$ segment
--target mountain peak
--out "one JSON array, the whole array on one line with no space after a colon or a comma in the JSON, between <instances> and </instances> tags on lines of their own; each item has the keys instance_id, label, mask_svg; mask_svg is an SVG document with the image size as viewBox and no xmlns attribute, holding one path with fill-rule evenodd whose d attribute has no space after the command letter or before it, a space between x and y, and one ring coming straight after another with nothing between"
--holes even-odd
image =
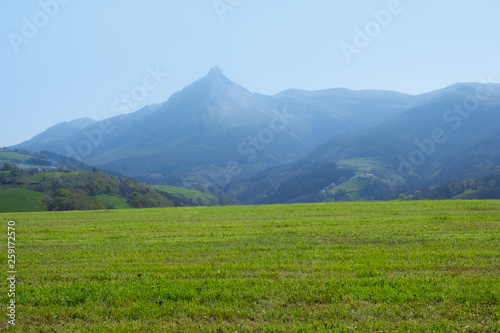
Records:
<instances>
[{"instance_id":1,"label":"mountain peak","mask_svg":"<svg viewBox=\"0 0 500 333\"><path fill-rule=\"evenodd\" d=\"M217 66L211 68L209 72L204 78L200 79L200 82L204 82L205 87L209 87L209 90L216 95L220 93L221 90L227 91L230 87L234 87L236 85L229 80L225 75L224 77L223 71ZM215 93L216 90L219 93Z\"/></svg>"},{"instance_id":2,"label":"mountain peak","mask_svg":"<svg viewBox=\"0 0 500 333\"><path fill-rule=\"evenodd\" d=\"M223 71L217 66L211 68L208 74L208 76L223 76Z\"/></svg>"}]
</instances>

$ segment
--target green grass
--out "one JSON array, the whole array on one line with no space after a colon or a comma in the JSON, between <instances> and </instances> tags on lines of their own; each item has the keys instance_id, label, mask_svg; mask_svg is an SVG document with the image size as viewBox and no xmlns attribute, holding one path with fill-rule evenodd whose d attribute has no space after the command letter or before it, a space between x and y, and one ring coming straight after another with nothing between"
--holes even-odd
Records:
<instances>
[{"instance_id":1,"label":"green grass","mask_svg":"<svg viewBox=\"0 0 500 333\"><path fill-rule=\"evenodd\" d=\"M48 209L40 200L48 196L37 192L27 190L19 189L0 189L0 212L33 212L44 211Z\"/></svg>"},{"instance_id":2,"label":"green grass","mask_svg":"<svg viewBox=\"0 0 500 333\"><path fill-rule=\"evenodd\" d=\"M13 152L0 152L0 160L15 160L23 162L24 161L28 159L33 157L34 156L25 155Z\"/></svg>"},{"instance_id":3,"label":"green grass","mask_svg":"<svg viewBox=\"0 0 500 333\"><path fill-rule=\"evenodd\" d=\"M46 172L41 174L35 175L37 176L41 176L45 175L47 179L48 178L59 178L62 176L77 175L82 173L84 171L75 171L71 172Z\"/></svg>"},{"instance_id":4,"label":"green grass","mask_svg":"<svg viewBox=\"0 0 500 333\"><path fill-rule=\"evenodd\" d=\"M165 185L151 185L152 188L171 194L185 197L189 199L198 204L205 205L218 205L218 198L212 195L208 194L195 190L188 189L184 188Z\"/></svg>"},{"instance_id":5,"label":"green grass","mask_svg":"<svg viewBox=\"0 0 500 333\"><path fill-rule=\"evenodd\" d=\"M16 181L16 185L28 184L32 182L38 183L46 179L59 178L63 176L77 175L83 172L79 171L76 171L74 172L45 172L37 174L22 174ZM7 175L11 173L11 171L0 171L0 174ZM10 183L6 186L12 186ZM0 188L2 188L2 185L0 185Z\"/></svg>"},{"instance_id":6,"label":"green grass","mask_svg":"<svg viewBox=\"0 0 500 333\"><path fill-rule=\"evenodd\" d=\"M27 332L499 332L500 325L500 201L403 201L396 202L333 203L263 206L173 208L144 210L0 214L0 220L6 233L8 220L16 220L17 288L18 319L16 331ZM4 268L0 273L4 291L0 295L3 305L8 301L6 275ZM2 254L0 264L5 268L7 256ZM5 319L0 322L0 329L7 327Z\"/></svg>"},{"instance_id":7,"label":"green grass","mask_svg":"<svg viewBox=\"0 0 500 333\"><path fill-rule=\"evenodd\" d=\"M332 188L331 192L335 192L341 189L342 189L346 191L346 195L345 199L352 201L356 201L361 199L361 196L359 192L360 191L366 186L366 180L361 178L357 175L345 182L337 186L333 189Z\"/></svg>"},{"instance_id":8,"label":"green grass","mask_svg":"<svg viewBox=\"0 0 500 333\"><path fill-rule=\"evenodd\" d=\"M469 194L472 194L477 192L480 190L474 190L471 189L467 190L460 194L454 197L457 199L459 199Z\"/></svg>"},{"instance_id":9,"label":"green grass","mask_svg":"<svg viewBox=\"0 0 500 333\"><path fill-rule=\"evenodd\" d=\"M20 164L19 163L18 168L23 169L40 168L47 170L55 170L58 168L54 167L51 167L42 165L30 164Z\"/></svg>"},{"instance_id":10,"label":"green grass","mask_svg":"<svg viewBox=\"0 0 500 333\"><path fill-rule=\"evenodd\" d=\"M357 158L353 159L341 160L337 163L340 165L346 165L351 167L356 168L361 171L369 172L373 169L379 170L383 170L385 169L383 164L373 159L367 158Z\"/></svg>"},{"instance_id":11,"label":"green grass","mask_svg":"<svg viewBox=\"0 0 500 333\"><path fill-rule=\"evenodd\" d=\"M59 178L63 176L77 175L83 172L79 171L75 171L73 172L44 172L37 174L22 174L22 180L26 185L30 182L40 182L44 180L44 179Z\"/></svg>"},{"instance_id":12,"label":"green grass","mask_svg":"<svg viewBox=\"0 0 500 333\"><path fill-rule=\"evenodd\" d=\"M105 194L101 194L101 195L96 196L96 199L106 204L108 204L114 207L114 209L131 209L132 207L128 204L127 199L119 197L109 195Z\"/></svg>"}]
</instances>

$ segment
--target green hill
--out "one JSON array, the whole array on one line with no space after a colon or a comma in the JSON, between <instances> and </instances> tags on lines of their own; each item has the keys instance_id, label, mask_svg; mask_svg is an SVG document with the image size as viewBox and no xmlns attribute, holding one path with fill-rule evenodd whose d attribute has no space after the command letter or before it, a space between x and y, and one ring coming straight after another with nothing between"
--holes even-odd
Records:
<instances>
[{"instance_id":1,"label":"green hill","mask_svg":"<svg viewBox=\"0 0 500 333\"><path fill-rule=\"evenodd\" d=\"M30 157L31 156L22 154L15 152L0 152L0 160L9 161L15 161L22 162L30 158Z\"/></svg>"},{"instance_id":2,"label":"green hill","mask_svg":"<svg viewBox=\"0 0 500 333\"><path fill-rule=\"evenodd\" d=\"M218 198L210 194L195 190L165 185L151 185L150 187L162 192L168 193L177 197L186 198L190 200L194 203L198 205L209 206L218 205L219 203Z\"/></svg>"},{"instance_id":3,"label":"green hill","mask_svg":"<svg viewBox=\"0 0 500 333\"><path fill-rule=\"evenodd\" d=\"M443 184L436 186L423 188L417 191L415 194L408 196L408 199L417 200L432 200L455 199L500 199L500 170L486 176L467 179L463 181L456 181Z\"/></svg>"},{"instance_id":4,"label":"green hill","mask_svg":"<svg viewBox=\"0 0 500 333\"><path fill-rule=\"evenodd\" d=\"M0 189L0 212L31 212L46 211L48 207L43 203L43 199L47 198L48 196L44 194L28 190L12 188L8 189Z\"/></svg>"},{"instance_id":5,"label":"green hill","mask_svg":"<svg viewBox=\"0 0 500 333\"><path fill-rule=\"evenodd\" d=\"M0 168L0 189L3 193L0 202L0 211L7 212L51 210L51 211L66 210L87 210L110 209L143 208L182 206L193 205L189 199L182 199L164 192L160 192L142 185L126 177L116 176L91 168L69 158L63 157L50 153L33 154L28 152L2 151L0 155L3 159Z\"/></svg>"},{"instance_id":6,"label":"green hill","mask_svg":"<svg viewBox=\"0 0 500 333\"><path fill-rule=\"evenodd\" d=\"M114 209L130 209L132 208L125 198L110 195L106 194L101 194L96 196L96 199L101 202L107 205L107 206L111 206Z\"/></svg>"}]
</instances>

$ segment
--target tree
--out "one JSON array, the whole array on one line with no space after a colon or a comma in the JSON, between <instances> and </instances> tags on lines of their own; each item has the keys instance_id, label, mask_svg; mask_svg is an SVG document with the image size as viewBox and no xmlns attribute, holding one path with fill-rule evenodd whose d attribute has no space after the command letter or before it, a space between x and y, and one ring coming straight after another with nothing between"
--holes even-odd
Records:
<instances>
[{"instance_id":1,"label":"tree","mask_svg":"<svg viewBox=\"0 0 500 333\"><path fill-rule=\"evenodd\" d=\"M346 195L347 194L346 190L342 189L338 189L334 194L333 197L335 201L339 201L343 199Z\"/></svg>"},{"instance_id":2,"label":"tree","mask_svg":"<svg viewBox=\"0 0 500 333\"><path fill-rule=\"evenodd\" d=\"M14 166L9 162L4 162L3 165L2 170L5 171L9 171L14 170Z\"/></svg>"}]
</instances>

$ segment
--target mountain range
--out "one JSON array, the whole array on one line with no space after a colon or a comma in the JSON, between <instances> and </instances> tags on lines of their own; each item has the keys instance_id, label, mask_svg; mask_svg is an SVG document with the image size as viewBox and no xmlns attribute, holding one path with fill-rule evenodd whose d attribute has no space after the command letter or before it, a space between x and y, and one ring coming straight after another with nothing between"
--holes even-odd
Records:
<instances>
[{"instance_id":1,"label":"mountain range","mask_svg":"<svg viewBox=\"0 0 500 333\"><path fill-rule=\"evenodd\" d=\"M461 83L439 90L416 96L391 91L334 89L311 91L290 89L272 96L253 93L228 79L218 67L213 67L207 75L176 93L163 103L144 107L138 111L98 121L86 118L56 125L31 139L14 147L35 151L48 151L73 157L87 164L120 173L145 183L204 188L214 194L224 191L244 203L264 203L332 200L345 198L354 200L370 198L369 193L386 193L377 199L389 198L402 191L467 177L477 177L493 172L500 163L500 84Z\"/></svg>"}]
</instances>

